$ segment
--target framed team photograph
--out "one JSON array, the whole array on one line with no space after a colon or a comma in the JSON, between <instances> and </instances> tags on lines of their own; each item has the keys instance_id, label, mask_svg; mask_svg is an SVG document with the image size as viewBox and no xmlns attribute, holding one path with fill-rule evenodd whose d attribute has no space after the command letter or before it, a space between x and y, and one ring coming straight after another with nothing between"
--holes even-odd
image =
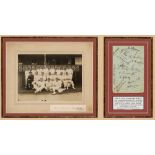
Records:
<instances>
[{"instance_id":1,"label":"framed team photograph","mask_svg":"<svg viewBox=\"0 0 155 155\"><path fill-rule=\"evenodd\" d=\"M2 117L73 117L97 117L97 82L97 71L96 67L97 61L97 37L2 37L1 41L2 47Z\"/></svg>"},{"instance_id":2,"label":"framed team photograph","mask_svg":"<svg viewBox=\"0 0 155 155\"><path fill-rule=\"evenodd\" d=\"M104 82L105 96L104 100L105 104L104 109L104 116L107 117L152 117L152 84L153 80L152 58L153 60L152 51L152 37L105 37L104 40L104 67Z\"/></svg>"}]
</instances>

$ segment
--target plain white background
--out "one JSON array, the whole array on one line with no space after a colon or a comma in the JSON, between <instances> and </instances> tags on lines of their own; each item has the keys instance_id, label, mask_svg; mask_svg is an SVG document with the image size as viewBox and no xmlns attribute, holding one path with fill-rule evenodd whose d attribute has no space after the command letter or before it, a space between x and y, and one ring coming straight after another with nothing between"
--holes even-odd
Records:
<instances>
[{"instance_id":1,"label":"plain white background","mask_svg":"<svg viewBox=\"0 0 155 155\"><path fill-rule=\"evenodd\" d=\"M154 0L141 1L137 0L87 0L54 0L56 1L46 0L41 1L37 0L0 0L0 35L127 35L155 35L155 21L154 17L155 13ZM33 120L29 121L24 120L20 121L8 121L0 120L0 154L3 155L66 155L101 155L105 154L112 155L139 155L154 154L155 152L154 142L155 140L155 121L144 120L134 121L127 120L115 121L73 120L52 120L48 121L44 120L40 121Z\"/></svg>"}]
</instances>

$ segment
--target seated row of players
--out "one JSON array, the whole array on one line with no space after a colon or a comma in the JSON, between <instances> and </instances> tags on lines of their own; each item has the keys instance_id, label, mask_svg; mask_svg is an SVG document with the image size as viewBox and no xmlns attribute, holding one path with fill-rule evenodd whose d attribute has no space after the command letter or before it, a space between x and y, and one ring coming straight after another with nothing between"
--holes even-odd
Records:
<instances>
[{"instance_id":1,"label":"seated row of players","mask_svg":"<svg viewBox=\"0 0 155 155\"><path fill-rule=\"evenodd\" d=\"M50 91L53 93L51 94L56 94L56 92L62 93L60 92L62 92L70 87L73 87L71 88L75 89L73 80L72 79L73 75L73 71L72 69L58 70L53 71L54 69L51 70L46 68L43 70L37 70L29 71L27 76L27 82L26 80L27 86L27 88L31 88L35 90L35 94L36 93L40 92L45 89L46 91ZM26 72L25 73L26 75Z\"/></svg>"}]
</instances>

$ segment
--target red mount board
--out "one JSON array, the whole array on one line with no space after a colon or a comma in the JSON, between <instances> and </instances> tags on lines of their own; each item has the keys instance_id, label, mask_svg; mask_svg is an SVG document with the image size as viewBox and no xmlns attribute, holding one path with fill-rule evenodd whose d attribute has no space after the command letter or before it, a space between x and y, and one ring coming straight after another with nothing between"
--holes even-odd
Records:
<instances>
[{"instance_id":1,"label":"red mount board","mask_svg":"<svg viewBox=\"0 0 155 155\"><path fill-rule=\"evenodd\" d=\"M104 40L104 87L105 91L104 104L105 102L104 111L104 116L107 117L152 117L152 38L148 37L105 37ZM141 64L143 70L138 70L138 68ZM134 77L138 81L132 80ZM142 59L144 61L138 61ZM143 56L141 59L141 54ZM133 72L133 68L134 70L136 72ZM141 84L139 84L141 79ZM137 54L139 51L139 55ZM132 65L132 67L129 66Z\"/></svg>"}]
</instances>

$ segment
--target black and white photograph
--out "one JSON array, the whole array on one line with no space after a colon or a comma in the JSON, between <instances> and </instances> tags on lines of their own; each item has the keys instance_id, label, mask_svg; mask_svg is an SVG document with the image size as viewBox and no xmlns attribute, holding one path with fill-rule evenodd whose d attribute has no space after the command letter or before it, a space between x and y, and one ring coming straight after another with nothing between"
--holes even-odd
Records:
<instances>
[{"instance_id":1,"label":"black and white photograph","mask_svg":"<svg viewBox=\"0 0 155 155\"><path fill-rule=\"evenodd\" d=\"M96 77L97 73L96 68L96 38L94 37L87 38L83 37L79 38L69 37L58 37L60 38L52 37L5 37L2 39L3 47L2 53L3 61L3 81L7 81L3 87L5 94L3 94L3 116L6 117L96 117L96 107L97 103L96 96Z\"/></svg>"},{"instance_id":2,"label":"black and white photograph","mask_svg":"<svg viewBox=\"0 0 155 155\"><path fill-rule=\"evenodd\" d=\"M75 55L67 54L38 54L34 53L36 54L18 54L18 102L23 102L21 101L28 102L32 101L39 102L46 102L44 103L53 102L67 102L71 101L80 102L82 101L82 54L73 54Z\"/></svg>"}]
</instances>

